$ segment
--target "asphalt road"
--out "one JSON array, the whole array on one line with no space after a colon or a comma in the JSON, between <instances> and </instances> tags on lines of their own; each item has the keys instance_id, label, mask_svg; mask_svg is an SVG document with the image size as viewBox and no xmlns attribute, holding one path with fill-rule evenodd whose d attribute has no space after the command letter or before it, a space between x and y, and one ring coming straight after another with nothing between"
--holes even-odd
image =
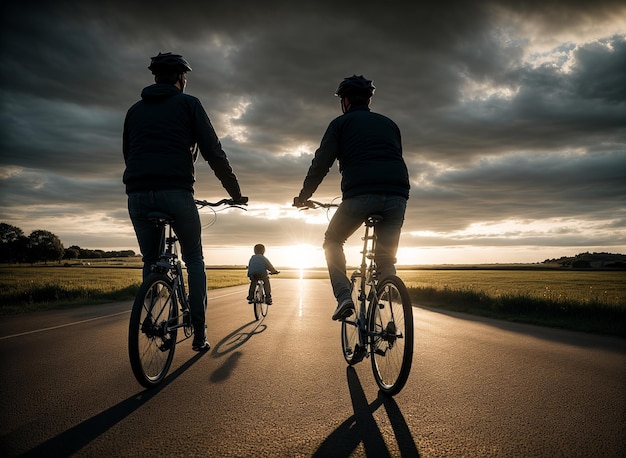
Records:
<instances>
[{"instance_id":1,"label":"asphalt road","mask_svg":"<svg viewBox=\"0 0 626 458\"><path fill-rule=\"evenodd\" d=\"M127 336L130 302L0 318L0 456L184 456L247 457L405 456L436 457L626 457L626 340L529 326L414 308L416 336L413 368L405 389L392 399L379 394L367 359L351 369L346 366L340 350L340 325L329 319L334 308L329 283L324 280L290 280L273 277L274 303L263 322L256 322L250 305L245 302L246 286L209 292L208 329L212 350L200 356L192 351L190 340L178 344L168 379L159 388L146 391L135 381L128 362Z\"/></svg>"}]
</instances>

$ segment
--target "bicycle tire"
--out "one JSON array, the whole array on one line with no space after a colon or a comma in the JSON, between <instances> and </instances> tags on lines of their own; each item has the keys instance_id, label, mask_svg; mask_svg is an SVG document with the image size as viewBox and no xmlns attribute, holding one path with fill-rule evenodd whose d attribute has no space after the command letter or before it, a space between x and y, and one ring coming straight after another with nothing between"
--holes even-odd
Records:
<instances>
[{"instance_id":1,"label":"bicycle tire","mask_svg":"<svg viewBox=\"0 0 626 458\"><path fill-rule=\"evenodd\" d=\"M371 360L373 375L381 391L388 395L395 395L403 388L407 380L411 369L413 354L414 337L412 305L407 288L399 277L393 275L386 278L379 283L377 290L378 295L377 302L370 305L368 321L368 328L371 334Z\"/></svg>"},{"instance_id":2,"label":"bicycle tire","mask_svg":"<svg viewBox=\"0 0 626 458\"><path fill-rule=\"evenodd\" d=\"M254 303L254 307L255 319L258 320L267 315L267 305L265 302L264 290L262 285L257 282L254 293L253 299Z\"/></svg>"},{"instance_id":3,"label":"bicycle tire","mask_svg":"<svg viewBox=\"0 0 626 458\"><path fill-rule=\"evenodd\" d=\"M341 335L342 351L344 358L349 365L353 365L361 361L365 355L366 349L360 347L359 338L358 316L359 290L357 283L360 279L360 271L354 271L351 276L351 293L353 302L357 308L351 318L341 321Z\"/></svg>"},{"instance_id":4,"label":"bicycle tire","mask_svg":"<svg viewBox=\"0 0 626 458\"><path fill-rule=\"evenodd\" d=\"M178 316L178 305L173 289L173 282L169 277L163 274L151 274L143 283L139 289L132 308L129 325L128 345L129 357L132 370L138 382L146 388L151 388L159 384L165 377L170 367L174 354L176 344L177 330L165 332L166 321L174 319Z\"/></svg>"}]
</instances>

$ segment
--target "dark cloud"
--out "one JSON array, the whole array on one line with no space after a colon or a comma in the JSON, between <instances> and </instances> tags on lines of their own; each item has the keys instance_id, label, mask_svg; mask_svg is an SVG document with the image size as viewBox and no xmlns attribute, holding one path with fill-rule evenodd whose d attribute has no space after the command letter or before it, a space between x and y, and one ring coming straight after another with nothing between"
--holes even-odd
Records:
<instances>
[{"instance_id":1,"label":"dark cloud","mask_svg":"<svg viewBox=\"0 0 626 458\"><path fill-rule=\"evenodd\" d=\"M503 220L588 218L592 220L611 220L621 213L626 205L626 156L623 152L591 155L559 154L546 154L538 156L519 154L483 159L469 167L441 171L430 171L427 175L432 181L416 187L412 194L418 202L415 215L423 229L437 231L463 228L476 221L492 221Z\"/></svg>"},{"instance_id":2,"label":"dark cloud","mask_svg":"<svg viewBox=\"0 0 626 458\"><path fill-rule=\"evenodd\" d=\"M377 88L371 109L391 116L400 126L413 184L405 228L407 232L431 230L440 234L440 238L409 238L408 245L486 245L561 244L569 246L623 245L624 233L619 222L625 220L626 121L626 9L621 2L548 1L492 2L378 2L284 1L262 2L251 1L172 2L62 1L50 2L6 2L2 3L0 69L0 219L25 228L33 226L33 214L47 224L55 211L63 218L102 214L107 224L129 228L122 185L121 131L125 112L151 80L148 58L160 51L182 52L195 70L189 75L188 92L201 98L247 195L260 204L282 209L277 219L264 219L259 211L220 219L220 229L237 240L249 238L251 228L278 245L295 233L319 238L324 226L305 224L287 205L298 192L313 154L329 121L341 112L333 92L341 78L358 72L372 78ZM564 221L541 234L504 232L488 237L457 235L474 224L508 221ZM218 196L225 194L206 164L198 164L198 194ZM339 174L335 166L315 197L331 198L338 195ZM583 222L590 230L568 227L566 221ZM133 239L120 233L117 240Z\"/></svg>"}]
</instances>

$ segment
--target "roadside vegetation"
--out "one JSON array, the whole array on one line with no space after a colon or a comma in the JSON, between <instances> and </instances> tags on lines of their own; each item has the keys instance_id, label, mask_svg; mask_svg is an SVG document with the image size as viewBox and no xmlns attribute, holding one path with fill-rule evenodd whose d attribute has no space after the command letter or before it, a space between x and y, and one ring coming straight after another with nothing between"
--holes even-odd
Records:
<instances>
[{"instance_id":1,"label":"roadside vegetation","mask_svg":"<svg viewBox=\"0 0 626 458\"><path fill-rule=\"evenodd\" d=\"M19 265L0 265L0 315L11 314L50 309L128 300L132 300L140 287L142 274L140 257L124 259L91 260L73 263L29 266ZM247 283L246 271L242 269L208 269L208 289L215 289Z\"/></svg>"},{"instance_id":2,"label":"roadside vegetation","mask_svg":"<svg viewBox=\"0 0 626 458\"><path fill-rule=\"evenodd\" d=\"M407 271L400 272L408 287L414 303L434 308L467 313L511 321L589 332L626 337L626 271L594 271L527 269L523 270L470 270Z\"/></svg>"},{"instance_id":3,"label":"roadside vegetation","mask_svg":"<svg viewBox=\"0 0 626 458\"><path fill-rule=\"evenodd\" d=\"M583 270L520 266L481 268L451 268L411 269L400 270L399 275L405 282L416 305L481 315L501 319L581 331L613 335L626 338L626 272L621 270ZM141 262L139 257L79 260L63 264L33 265L0 265L0 315L133 299L141 283ZM248 283L244 266L236 268L207 268L209 290ZM303 272L284 269L279 278L328 278L325 269L314 269Z\"/></svg>"}]
</instances>

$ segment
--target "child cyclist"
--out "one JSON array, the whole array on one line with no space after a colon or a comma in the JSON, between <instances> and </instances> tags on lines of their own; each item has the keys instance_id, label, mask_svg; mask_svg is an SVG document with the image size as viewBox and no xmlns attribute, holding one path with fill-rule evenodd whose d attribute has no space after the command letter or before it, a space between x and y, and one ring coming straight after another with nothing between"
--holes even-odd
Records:
<instances>
[{"instance_id":1,"label":"child cyclist","mask_svg":"<svg viewBox=\"0 0 626 458\"><path fill-rule=\"evenodd\" d=\"M254 247L254 254L250 259L248 266L248 276L251 282L247 299L249 303L253 303L253 298L255 286L258 279L262 279L264 283L265 300L266 304L272 305L271 288L268 273L277 274L279 273L264 255L265 251L265 246L262 244L256 244Z\"/></svg>"}]
</instances>

